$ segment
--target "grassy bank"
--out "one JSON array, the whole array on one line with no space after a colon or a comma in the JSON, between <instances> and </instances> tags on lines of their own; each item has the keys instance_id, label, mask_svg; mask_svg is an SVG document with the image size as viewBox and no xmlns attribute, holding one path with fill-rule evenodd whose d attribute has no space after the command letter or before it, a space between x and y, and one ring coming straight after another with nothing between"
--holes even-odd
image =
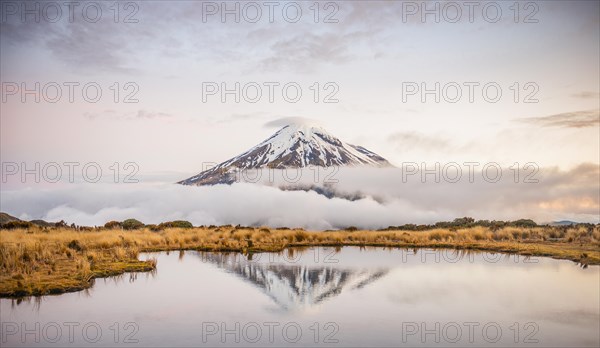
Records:
<instances>
[{"instance_id":1,"label":"grassy bank","mask_svg":"<svg viewBox=\"0 0 600 348\"><path fill-rule=\"evenodd\" d=\"M37 228L0 230L0 297L11 297L52 294L81 290L90 287L96 278L136 271L151 271L157 266L154 260L138 261L139 252L177 250L184 249L188 250L253 252L280 251L288 247L299 246L373 246L411 248L417 247L466 249L512 253L535 256L544 256L594 265L600 265L600 229L596 227L538 227L532 228L510 227L494 230L484 227L475 227L455 230L435 229L428 231L347 231L315 232L293 229L243 228L228 226L206 228L168 228L157 232L146 228L128 231L120 229L95 229L84 231L66 228Z\"/></svg>"}]
</instances>

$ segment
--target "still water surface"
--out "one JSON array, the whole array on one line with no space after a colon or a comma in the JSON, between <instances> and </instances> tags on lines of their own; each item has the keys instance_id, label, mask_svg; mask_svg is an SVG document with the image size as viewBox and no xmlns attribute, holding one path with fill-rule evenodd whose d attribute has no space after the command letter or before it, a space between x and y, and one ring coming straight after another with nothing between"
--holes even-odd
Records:
<instances>
[{"instance_id":1,"label":"still water surface","mask_svg":"<svg viewBox=\"0 0 600 348\"><path fill-rule=\"evenodd\" d=\"M331 347L370 346L380 347L451 346L518 346L533 347L600 346L600 266L583 268L569 261L488 253L467 253L450 250L413 250L346 247L341 249L325 248L292 249L282 253L254 254L251 258L237 253L174 252L142 254L141 259L156 258L159 266L154 273L129 274L99 280L87 291L20 301L8 299L0 300L2 328L1 346L128 346L327 346Z\"/></svg>"}]
</instances>

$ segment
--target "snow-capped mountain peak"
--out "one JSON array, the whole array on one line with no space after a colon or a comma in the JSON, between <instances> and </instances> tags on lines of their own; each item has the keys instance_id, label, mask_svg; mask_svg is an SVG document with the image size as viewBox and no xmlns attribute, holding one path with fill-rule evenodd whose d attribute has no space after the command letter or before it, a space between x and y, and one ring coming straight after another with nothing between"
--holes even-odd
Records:
<instances>
[{"instance_id":1,"label":"snow-capped mountain peak","mask_svg":"<svg viewBox=\"0 0 600 348\"><path fill-rule=\"evenodd\" d=\"M311 166L327 167L334 166L366 166L385 167L390 165L386 159L362 147L346 143L329 133L323 128L317 125L304 123L292 123L282 128L270 137L249 150L193 177L179 183L189 185L210 185L220 183L229 183L230 179L227 174L234 170L266 168L282 169L289 168L301 168Z\"/></svg>"}]
</instances>

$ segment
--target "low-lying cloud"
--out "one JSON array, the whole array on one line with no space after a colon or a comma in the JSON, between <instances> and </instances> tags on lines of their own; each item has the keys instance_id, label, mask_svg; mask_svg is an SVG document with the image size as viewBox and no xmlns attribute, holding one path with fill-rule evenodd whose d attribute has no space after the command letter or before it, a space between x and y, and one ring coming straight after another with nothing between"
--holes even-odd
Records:
<instances>
[{"instance_id":1,"label":"low-lying cloud","mask_svg":"<svg viewBox=\"0 0 600 348\"><path fill-rule=\"evenodd\" d=\"M241 183L201 187L172 184L73 184L47 189L21 189L2 192L1 202L2 210L23 219L63 220L83 225L101 225L110 220L138 219L146 223L156 223L177 219L190 220L194 225L231 224L300 227L322 230L355 226L362 228L379 228L407 223L430 223L462 216L471 216L477 219L505 219L532 218L539 223L567 219L576 221L598 223L600 219L599 186L600 172L596 164L586 164L569 171L554 169L541 169L536 176L538 183L525 183L521 181L515 184L513 173L506 168L501 179L494 183L483 180L479 171L475 172L473 183L464 172L464 178L454 184L443 176L436 183L434 175L427 175L424 183L420 174L406 176L402 168L378 169L349 169L337 172L333 178L322 172L316 184L313 171L305 172L295 185L323 187L325 180L338 182L326 185L337 197L329 198L314 191L285 191L275 187L284 183L280 179L270 180L265 177L259 179L263 184ZM294 177L291 171L288 176L289 186ZM275 172L275 177L283 172ZM353 195L354 200L346 199Z\"/></svg>"}]
</instances>

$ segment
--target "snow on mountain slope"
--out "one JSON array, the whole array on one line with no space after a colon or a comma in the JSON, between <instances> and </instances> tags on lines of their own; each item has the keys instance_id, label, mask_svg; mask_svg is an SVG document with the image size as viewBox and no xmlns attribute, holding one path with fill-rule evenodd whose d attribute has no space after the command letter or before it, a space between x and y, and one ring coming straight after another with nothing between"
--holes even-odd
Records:
<instances>
[{"instance_id":1,"label":"snow on mountain slope","mask_svg":"<svg viewBox=\"0 0 600 348\"><path fill-rule=\"evenodd\" d=\"M255 262L227 254L220 254L206 253L201 256L203 261L206 261L249 282L260 289L282 308L289 311L294 311L308 309L315 306L344 292L359 289L387 275L389 270L385 268L370 269L366 268L340 268L331 263L328 267L316 265L290 264L290 261L285 262Z\"/></svg>"},{"instance_id":2,"label":"snow on mountain slope","mask_svg":"<svg viewBox=\"0 0 600 348\"><path fill-rule=\"evenodd\" d=\"M240 170L264 168L282 169L289 168L302 168L310 166L328 167L333 166L366 166L383 167L392 166L386 159L362 147L349 144L342 141L329 133L321 127L307 124L291 124L282 128L269 138L242 154L178 183L186 185L210 185L222 183L231 184L235 179L235 171Z\"/></svg>"}]
</instances>

